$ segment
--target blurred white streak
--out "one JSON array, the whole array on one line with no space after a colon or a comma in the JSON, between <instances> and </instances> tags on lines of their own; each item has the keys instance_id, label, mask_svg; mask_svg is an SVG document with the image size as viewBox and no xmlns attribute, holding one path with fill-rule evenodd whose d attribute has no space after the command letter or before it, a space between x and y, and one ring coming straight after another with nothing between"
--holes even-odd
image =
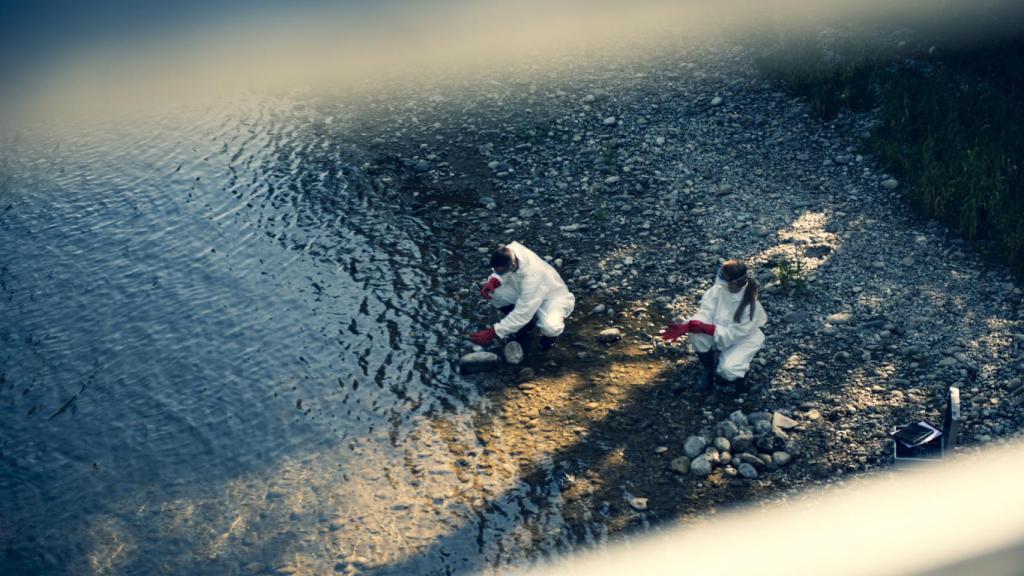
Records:
<instances>
[{"instance_id":1,"label":"blurred white streak","mask_svg":"<svg viewBox=\"0 0 1024 576\"><path fill-rule=\"evenodd\" d=\"M695 527L671 529L529 572L537 576L574 575L600 576L605 575L718 574L746 572L768 575L851 575L954 574L1015 575L1024 573L1024 499L1019 482L1024 469L1024 444L990 449L946 463L867 478L792 501L734 512Z\"/></svg>"},{"instance_id":2,"label":"blurred white streak","mask_svg":"<svg viewBox=\"0 0 1024 576\"><path fill-rule=\"evenodd\" d=\"M208 27L200 24L173 38L127 46L115 44L86 47L60 65L39 73L29 102L46 113L110 113L137 106L160 106L252 91L346 91L396 81L413 83L461 75L491 74L520 67L530 69L565 65L568 58L608 57L635 58L665 42L673 43L787 27L804 27L827 21L854 23L936 21L936 15L965 27L980 26L980 17L1009 10L1019 14L1019 4L1005 0L942 1L908 0L897 2L878 0L779 0L758 2L751 0L638 0L631 2L599 0L491 2L416 3L359 9L309 8L284 16L251 15L233 20L231 24ZM988 18L987 22L1006 22L1005 18Z\"/></svg>"}]
</instances>

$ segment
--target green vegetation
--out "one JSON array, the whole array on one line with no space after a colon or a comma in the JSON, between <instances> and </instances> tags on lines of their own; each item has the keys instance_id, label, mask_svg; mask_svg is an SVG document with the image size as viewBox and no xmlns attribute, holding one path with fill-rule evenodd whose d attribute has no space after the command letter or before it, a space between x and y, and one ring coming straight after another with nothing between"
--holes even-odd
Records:
<instances>
[{"instance_id":1,"label":"green vegetation","mask_svg":"<svg viewBox=\"0 0 1024 576\"><path fill-rule=\"evenodd\" d=\"M877 111L880 122L864 151L876 155L886 170L899 177L905 197L926 215L942 221L968 240L991 240L1000 258L1019 272L1024 272L1024 180L1021 169L1024 152L1024 34L951 45L931 56L925 45L883 51L880 43L857 37L829 43L813 40L784 38L759 60L759 70L792 93L806 98L816 112L826 119L834 118L844 109Z\"/></svg>"},{"instance_id":2,"label":"green vegetation","mask_svg":"<svg viewBox=\"0 0 1024 576\"><path fill-rule=\"evenodd\" d=\"M775 275L779 282L782 289L787 291L793 295L799 295L805 291L807 278L802 262L798 259L794 261L786 259L782 259L777 264L775 268Z\"/></svg>"}]
</instances>

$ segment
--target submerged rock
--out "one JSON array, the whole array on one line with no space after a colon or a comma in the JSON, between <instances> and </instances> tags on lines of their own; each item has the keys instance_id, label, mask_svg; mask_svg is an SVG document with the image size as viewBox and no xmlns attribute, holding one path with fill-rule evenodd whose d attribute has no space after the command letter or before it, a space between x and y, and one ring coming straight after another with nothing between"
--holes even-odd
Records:
<instances>
[{"instance_id":1,"label":"submerged rock","mask_svg":"<svg viewBox=\"0 0 1024 576\"><path fill-rule=\"evenodd\" d=\"M499 363L499 358L495 353L481 351L467 354L462 357L460 361L460 373L467 374L488 371L496 368Z\"/></svg>"}]
</instances>

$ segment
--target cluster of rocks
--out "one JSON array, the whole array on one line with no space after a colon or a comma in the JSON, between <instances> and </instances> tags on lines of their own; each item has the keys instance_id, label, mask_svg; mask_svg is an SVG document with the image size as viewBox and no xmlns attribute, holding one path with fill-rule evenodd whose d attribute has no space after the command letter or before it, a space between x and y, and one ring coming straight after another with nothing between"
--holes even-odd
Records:
<instances>
[{"instance_id":1,"label":"cluster of rocks","mask_svg":"<svg viewBox=\"0 0 1024 576\"><path fill-rule=\"evenodd\" d=\"M748 415L737 409L725 420L718 422L715 428L687 438L683 446L684 455L673 459L669 465L672 471L701 478L709 476L716 467L721 467L725 475L731 477L740 476L747 479L755 479L762 473L775 470L788 464L800 451L799 445L791 439L791 431L799 426L796 421L779 412L754 412Z\"/></svg>"}]
</instances>

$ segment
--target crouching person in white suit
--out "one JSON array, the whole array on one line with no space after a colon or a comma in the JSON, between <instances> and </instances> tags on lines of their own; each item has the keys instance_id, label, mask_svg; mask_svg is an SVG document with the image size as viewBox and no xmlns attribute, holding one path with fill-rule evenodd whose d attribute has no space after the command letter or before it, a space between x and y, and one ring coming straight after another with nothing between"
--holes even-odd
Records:
<instances>
[{"instance_id":1,"label":"crouching person in white suit","mask_svg":"<svg viewBox=\"0 0 1024 576\"><path fill-rule=\"evenodd\" d=\"M502 320L488 328L472 334L469 338L476 344L486 346L496 337L520 340L536 325L541 331L540 348L545 351L551 348L556 337L564 332L565 320L574 310L575 298L554 268L535 253L517 242L513 242L496 250L491 257L492 273L481 288L481 296L505 314Z\"/></svg>"},{"instance_id":2,"label":"crouching person in white suit","mask_svg":"<svg viewBox=\"0 0 1024 576\"><path fill-rule=\"evenodd\" d=\"M753 357L763 346L765 338L761 328L767 321L767 316L759 301L757 283L750 274L746 265L736 260L729 260L722 265L716 276L715 284L706 291L694 316L685 322L671 325L662 332L662 339L673 340L684 334L689 334L689 339L703 367L697 386L698 391L713 388L716 373L721 379L734 383L738 392L747 389L746 376Z\"/></svg>"}]
</instances>

